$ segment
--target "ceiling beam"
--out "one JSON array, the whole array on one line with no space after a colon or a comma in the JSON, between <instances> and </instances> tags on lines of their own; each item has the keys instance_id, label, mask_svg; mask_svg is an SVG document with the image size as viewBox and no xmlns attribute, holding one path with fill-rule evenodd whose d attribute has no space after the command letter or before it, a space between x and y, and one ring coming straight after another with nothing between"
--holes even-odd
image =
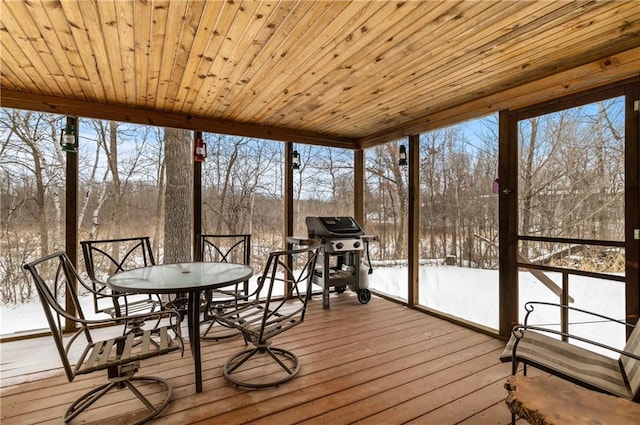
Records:
<instances>
[{"instance_id":1,"label":"ceiling beam","mask_svg":"<svg viewBox=\"0 0 640 425\"><path fill-rule=\"evenodd\" d=\"M0 107L29 110L82 117L124 122L162 127L171 127L199 131L282 141L326 146L350 149L356 149L355 139L338 137L294 129L266 126L192 116L144 110L123 106L98 103L23 92L11 90L2 90L0 94Z\"/></svg>"}]
</instances>

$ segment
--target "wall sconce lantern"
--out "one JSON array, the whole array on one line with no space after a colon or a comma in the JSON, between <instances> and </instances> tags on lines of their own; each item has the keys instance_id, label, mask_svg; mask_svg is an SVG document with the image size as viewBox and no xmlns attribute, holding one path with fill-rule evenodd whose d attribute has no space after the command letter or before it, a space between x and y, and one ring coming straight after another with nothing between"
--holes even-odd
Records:
<instances>
[{"instance_id":1,"label":"wall sconce lantern","mask_svg":"<svg viewBox=\"0 0 640 425\"><path fill-rule=\"evenodd\" d=\"M400 145L399 150L399 166L407 166L408 164L407 159L407 155L406 146L404 145Z\"/></svg>"},{"instance_id":2,"label":"wall sconce lantern","mask_svg":"<svg viewBox=\"0 0 640 425\"><path fill-rule=\"evenodd\" d=\"M195 138L194 151L194 161L199 162L204 162L204 161L207 156L207 148L202 138L197 138L196 140Z\"/></svg>"},{"instance_id":3,"label":"wall sconce lantern","mask_svg":"<svg viewBox=\"0 0 640 425\"><path fill-rule=\"evenodd\" d=\"M300 169L301 164L300 155L297 150L294 150L292 153L292 169L296 170Z\"/></svg>"},{"instance_id":4,"label":"wall sconce lantern","mask_svg":"<svg viewBox=\"0 0 640 425\"><path fill-rule=\"evenodd\" d=\"M67 123L61 132L60 141L60 145L63 151L69 153L76 153L78 146L75 129L72 123L68 122Z\"/></svg>"}]
</instances>

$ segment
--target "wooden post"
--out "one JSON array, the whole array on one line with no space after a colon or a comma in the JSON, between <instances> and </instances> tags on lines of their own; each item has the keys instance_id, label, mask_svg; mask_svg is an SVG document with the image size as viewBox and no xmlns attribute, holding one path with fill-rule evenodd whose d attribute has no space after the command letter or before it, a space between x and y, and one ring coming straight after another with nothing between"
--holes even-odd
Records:
<instances>
[{"instance_id":1,"label":"wooden post","mask_svg":"<svg viewBox=\"0 0 640 425\"><path fill-rule=\"evenodd\" d=\"M293 194L293 168L292 164L293 144L292 142L286 142L285 144L284 173L284 215L283 242L287 249L292 249L293 245L287 242L287 236L292 236L294 231L293 226L294 215ZM292 260L289 255L287 258L287 265L291 270L293 267ZM285 288L285 292L288 293L290 289L290 284L287 284Z\"/></svg>"},{"instance_id":2,"label":"wooden post","mask_svg":"<svg viewBox=\"0 0 640 425\"><path fill-rule=\"evenodd\" d=\"M499 116L499 165L498 169L499 183L499 334L504 337L508 337L514 324L518 322L518 306L519 300L517 258L517 209L518 193L517 189L518 167L518 153L517 122L516 115L508 111L500 111Z\"/></svg>"},{"instance_id":3,"label":"wooden post","mask_svg":"<svg viewBox=\"0 0 640 425\"><path fill-rule=\"evenodd\" d=\"M408 297L407 301L410 306L414 306L418 304L419 290L419 231L420 227L419 218L419 203L420 199L419 188L419 166L420 152L419 135L410 135L408 142L409 146L408 153L409 180L408 185L408 247Z\"/></svg>"},{"instance_id":4,"label":"wooden post","mask_svg":"<svg viewBox=\"0 0 640 425\"><path fill-rule=\"evenodd\" d=\"M197 250L197 236L202 233L202 162L193 160L194 167L193 182L193 254L195 257ZM202 131L194 131L194 147L197 140L202 139L203 135Z\"/></svg>"},{"instance_id":5,"label":"wooden post","mask_svg":"<svg viewBox=\"0 0 640 425\"><path fill-rule=\"evenodd\" d=\"M364 154L364 150L356 150L354 153L354 207L353 214L356 221L364 228L366 227L365 221L364 204L364 183L365 175Z\"/></svg>"},{"instance_id":6,"label":"wooden post","mask_svg":"<svg viewBox=\"0 0 640 425\"><path fill-rule=\"evenodd\" d=\"M625 135L626 139L625 148L625 229L626 285L625 289L626 309L626 319L628 323L636 324L640 315L640 169L638 165L640 161L640 77L636 82L625 86L625 120ZM627 329L628 338L632 328Z\"/></svg>"},{"instance_id":7,"label":"wooden post","mask_svg":"<svg viewBox=\"0 0 640 425\"><path fill-rule=\"evenodd\" d=\"M65 207L65 251L74 267L77 268L78 246L78 165L78 152L66 152ZM74 127L75 143L79 150L79 121L77 117L73 116L66 116L66 124ZM75 307L71 301L71 297L65 297L66 301L65 310L75 317L77 313ZM65 321L65 330L75 330L75 322ZM77 293L77 282L70 282Z\"/></svg>"}]
</instances>

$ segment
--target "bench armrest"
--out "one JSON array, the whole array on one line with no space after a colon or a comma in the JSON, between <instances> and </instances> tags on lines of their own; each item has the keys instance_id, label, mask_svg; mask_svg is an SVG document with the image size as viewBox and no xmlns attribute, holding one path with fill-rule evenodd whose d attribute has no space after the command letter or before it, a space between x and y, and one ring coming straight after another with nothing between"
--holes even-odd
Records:
<instances>
[{"instance_id":1,"label":"bench armrest","mask_svg":"<svg viewBox=\"0 0 640 425\"><path fill-rule=\"evenodd\" d=\"M622 356L630 357L636 360L640 360L640 355L632 353L591 340L580 336L538 326L526 325L517 325L512 328L512 334L516 340L513 346L513 359L516 359L516 353L519 340L524 337L524 331L529 330L558 335L574 339L618 353Z\"/></svg>"},{"instance_id":2,"label":"bench armrest","mask_svg":"<svg viewBox=\"0 0 640 425\"><path fill-rule=\"evenodd\" d=\"M528 326L528 320L529 314L533 312L536 305L541 305L555 307L562 309L574 311L586 314L620 324L629 327L633 328L636 326L626 322L622 320L613 318L579 308L557 303L538 301L530 301L526 302L524 307L527 312L525 316L524 324Z\"/></svg>"}]
</instances>

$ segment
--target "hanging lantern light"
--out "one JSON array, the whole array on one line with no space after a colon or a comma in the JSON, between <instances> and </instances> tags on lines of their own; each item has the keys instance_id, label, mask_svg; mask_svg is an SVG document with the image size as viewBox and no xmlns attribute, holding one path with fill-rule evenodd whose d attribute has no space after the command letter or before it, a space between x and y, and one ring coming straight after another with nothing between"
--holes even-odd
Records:
<instances>
[{"instance_id":1,"label":"hanging lantern light","mask_svg":"<svg viewBox=\"0 0 640 425\"><path fill-rule=\"evenodd\" d=\"M204 161L207 156L207 148L202 138L197 138L196 140L195 138L194 153L194 160L198 162L204 162Z\"/></svg>"},{"instance_id":2,"label":"hanging lantern light","mask_svg":"<svg viewBox=\"0 0 640 425\"><path fill-rule=\"evenodd\" d=\"M402 166L407 166L408 164L407 159L407 155L406 146L404 145L400 145L399 150L399 165Z\"/></svg>"},{"instance_id":3,"label":"hanging lantern light","mask_svg":"<svg viewBox=\"0 0 640 425\"><path fill-rule=\"evenodd\" d=\"M301 162L300 157L300 155L297 150L294 150L292 153L292 169L296 170L300 169Z\"/></svg>"},{"instance_id":4,"label":"hanging lantern light","mask_svg":"<svg viewBox=\"0 0 640 425\"><path fill-rule=\"evenodd\" d=\"M62 129L61 134L60 141L60 145L63 151L69 153L76 153L78 147L75 129L72 123L68 121L64 128Z\"/></svg>"}]
</instances>

